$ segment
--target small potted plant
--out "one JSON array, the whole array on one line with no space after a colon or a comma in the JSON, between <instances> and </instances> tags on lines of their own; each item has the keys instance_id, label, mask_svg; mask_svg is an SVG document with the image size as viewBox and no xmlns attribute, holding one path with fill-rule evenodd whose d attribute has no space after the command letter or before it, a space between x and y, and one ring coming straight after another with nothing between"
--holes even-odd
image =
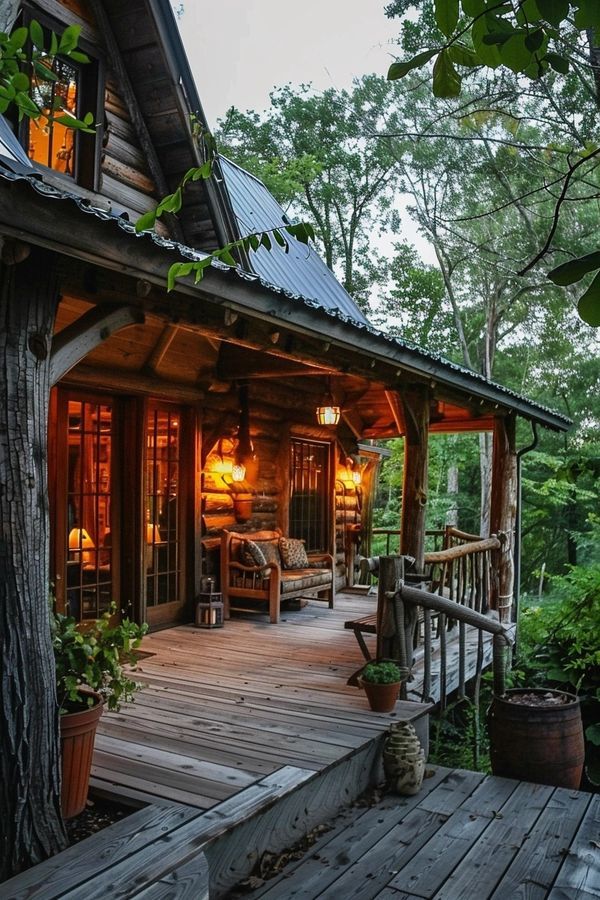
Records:
<instances>
[{"instance_id":1,"label":"small potted plant","mask_svg":"<svg viewBox=\"0 0 600 900\"><path fill-rule=\"evenodd\" d=\"M371 709L377 712L392 712L397 701L401 684L408 678L409 670L399 666L393 661L382 660L368 663L362 670L357 679L359 687L365 690Z\"/></svg>"},{"instance_id":2,"label":"small potted plant","mask_svg":"<svg viewBox=\"0 0 600 900\"><path fill-rule=\"evenodd\" d=\"M147 629L147 625L139 626L125 618L118 624L111 624L114 606L98 619L79 625L73 617L51 611L51 628L56 668L57 695L60 712L62 773L61 805L64 818L71 818L83 811L86 803L96 728L104 706L111 710L118 710L123 702L132 701L134 693L141 685L133 680L123 667L125 663L136 664L135 651Z\"/></svg>"}]
</instances>

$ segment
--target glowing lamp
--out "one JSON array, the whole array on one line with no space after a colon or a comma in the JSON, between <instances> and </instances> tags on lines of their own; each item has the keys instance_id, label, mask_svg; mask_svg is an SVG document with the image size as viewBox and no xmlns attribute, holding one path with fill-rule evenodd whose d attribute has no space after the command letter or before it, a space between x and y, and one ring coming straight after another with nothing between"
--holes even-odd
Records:
<instances>
[{"instance_id":1,"label":"glowing lamp","mask_svg":"<svg viewBox=\"0 0 600 900\"><path fill-rule=\"evenodd\" d=\"M351 474L352 476L352 481L354 485L359 486L361 483L362 479L360 470L353 470Z\"/></svg>"},{"instance_id":2,"label":"glowing lamp","mask_svg":"<svg viewBox=\"0 0 600 900\"><path fill-rule=\"evenodd\" d=\"M320 425L329 426L334 426L338 424L341 413L339 406L334 405L333 398L329 394L324 405L317 407L316 412L317 420Z\"/></svg>"},{"instance_id":3,"label":"glowing lamp","mask_svg":"<svg viewBox=\"0 0 600 900\"><path fill-rule=\"evenodd\" d=\"M75 527L70 530L68 538L68 546L70 551L81 551L81 563L90 563L92 554L88 551L95 549L95 545L85 528Z\"/></svg>"},{"instance_id":4,"label":"glowing lamp","mask_svg":"<svg viewBox=\"0 0 600 900\"><path fill-rule=\"evenodd\" d=\"M233 482L243 482L245 478L246 472L246 466L242 463L235 463L232 467L231 473L231 477Z\"/></svg>"}]
</instances>

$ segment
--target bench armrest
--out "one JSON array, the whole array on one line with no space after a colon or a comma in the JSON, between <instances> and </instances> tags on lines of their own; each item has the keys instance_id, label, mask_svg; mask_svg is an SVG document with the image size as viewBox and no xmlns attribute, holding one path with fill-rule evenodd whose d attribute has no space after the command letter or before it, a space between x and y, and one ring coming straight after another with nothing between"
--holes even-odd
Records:
<instances>
[{"instance_id":1,"label":"bench armrest","mask_svg":"<svg viewBox=\"0 0 600 900\"><path fill-rule=\"evenodd\" d=\"M334 559L332 555L327 553L307 553L309 563L322 562L326 563L326 567L331 568L333 572L334 564Z\"/></svg>"}]
</instances>

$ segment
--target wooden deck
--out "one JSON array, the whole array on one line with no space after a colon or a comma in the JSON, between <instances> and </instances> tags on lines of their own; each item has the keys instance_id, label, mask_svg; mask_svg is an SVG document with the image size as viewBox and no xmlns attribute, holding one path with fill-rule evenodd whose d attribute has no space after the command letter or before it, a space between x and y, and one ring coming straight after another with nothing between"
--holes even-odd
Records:
<instances>
[{"instance_id":1,"label":"wooden deck","mask_svg":"<svg viewBox=\"0 0 600 900\"><path fill-rule=\"evenodd\" d=\"M389 795L374 807L348 809L331 823L331 827L300 860L289 864L282 873L255 890L238 895L267 900L288 900L293 897L308 900L374 900L492 900L589 900L600 896L600 796L473 773L436 767L425 781L421 793L412 799Z\"/></svg>"},{"instance_id":2,"label":"wooden deck","mask_svg":"<svg viewBox=\"0 0 600 900\"><path fill-rule=\"evenodd\" d=\"M334 611L315 601L300 611L284 613L280 625L270 625L263 615L232 619L220 630L202 630L187 625L147 635L142 648L148 655L140 661L137 677L146 685L133 703L118 713L103 714L96 741L91 787L98 792L142 802L182 803L206 810L287 765L318 773L357 753L382 735L392 720L415 720L426 713L426 705L400 702L392 715L371 713L363 693L345 682L364 662L354 635L344 629L344 620L373 608L374 598L339 595Z\"/></svg>"}]
</instances>

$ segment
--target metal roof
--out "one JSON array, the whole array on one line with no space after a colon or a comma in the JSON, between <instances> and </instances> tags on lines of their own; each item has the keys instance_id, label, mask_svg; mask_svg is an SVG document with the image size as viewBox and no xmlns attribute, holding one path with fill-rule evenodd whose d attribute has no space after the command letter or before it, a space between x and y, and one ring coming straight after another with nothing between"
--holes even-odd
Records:
<instances>
[{"instance_id":1,"label":"metal roof","mask_svg":"<svg viewBox=\"0 0 600 900\"><path fill-rule=\"evenodd\" d=\"M323 308L337 310L359 323L368 324L368 320L313 247L290 239L288 253L274 241L270 251L261 246L257 252L251 254L251 264L256 273L269 282L319 303ZM283 227L291 221L262 181L225 157L220 156L221 168L242 236L267 231L275 227Z\"/></svg>"},{"instance_id":2,"label":"metal roof","mask_svg":"<svg viewBox=\"0 0 600 900\"><path fill-rule=\"evenodd\" d=\"M214 259L211 266L225 274L255 283L273 295L279 295L298 303L314 312L314 333L322 332L323 316L332 318L347 329L347 341L368 355L375 353L384 358L393 359L399 355L413 370L426 372L433 377L453 383L463 390L495 402L503 402L520 414L555 429L566 430L573 423L569 418L529 399L508 388L490 381L480 374L451 361L436 353L432 353L409 341L390 336L374 328L363 318L358 322L353 310L350 315L336 306L326 307L319 301L299 293L297 285L287 286L279 285L258 274L250 273L238 267L234 269ZM25 181L44 199L74 202L81 212L115 224L130 237L151 241L159 248L176 252L183 258L194 260L206 258L208 254L151 232L137 233L133 224L115 210L96 207L73 191L62 190L44 181L40 173L32 167L29 159L26 166L19 161L9 161L6 157L0 160L0 178L13 182ZM276 318L278 314L276 306L270 313ZM4 128L1 136L8 137Z\"/></svg>"}]
</instances>

